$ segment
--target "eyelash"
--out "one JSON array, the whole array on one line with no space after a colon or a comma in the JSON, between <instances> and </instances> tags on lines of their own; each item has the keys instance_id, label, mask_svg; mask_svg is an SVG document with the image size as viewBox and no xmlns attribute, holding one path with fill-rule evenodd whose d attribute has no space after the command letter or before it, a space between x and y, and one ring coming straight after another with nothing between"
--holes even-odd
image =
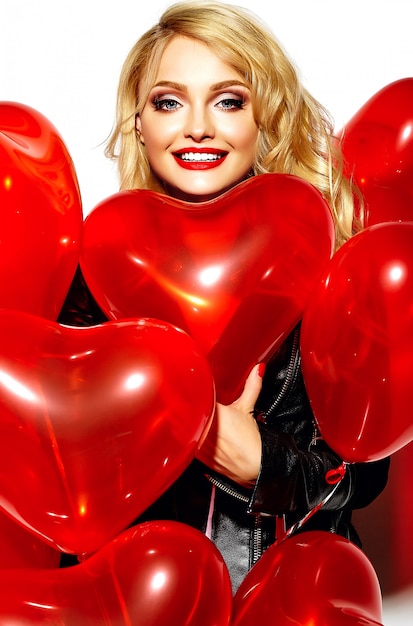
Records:
<instances>
[{"instance_id":1,"label":"eyelash","mask_svg":"<svg viewBox=\"0 0 413 626\"><path fill-rule=\"evenodd\" d=\"M167 111L175 110L179 104L179 101L173 98L164 98L156 96L152 101L155 111ZM243 98L225 98L219 101L216 105L221 105L220 109L221 108L226 111L236 110L240 110L244 108L245 102ZM170 104L175 105L170 108L167 108ZM224 106L224 104L229 106Z\"/></svg>"},{"instance_id":2,"label":"eyelash","mask_svg":"<svg viewBox=\"0 0 413 626\"><path fill-rule=\"evenodd\" d=\"M232 98L224 98L226 99L220 101L218 104L230 103L231 106L227 108L228 107L222 107L227 110L234 109L243 109L245 104L244 99Z\"/></svg>"},{"instance_id":3,"label":"eyelash","mask_svg":"<svg viewBox=\"0 0 413 626\"><path fill-rule=\"evenodd\" d=\"M178 101L172 98L163 98L155 97L153 100L153 104L154 108L156 111L165 110L173 110L171 109L163 108L168 104L179 104Z\"/></svg>"}]
</instances>

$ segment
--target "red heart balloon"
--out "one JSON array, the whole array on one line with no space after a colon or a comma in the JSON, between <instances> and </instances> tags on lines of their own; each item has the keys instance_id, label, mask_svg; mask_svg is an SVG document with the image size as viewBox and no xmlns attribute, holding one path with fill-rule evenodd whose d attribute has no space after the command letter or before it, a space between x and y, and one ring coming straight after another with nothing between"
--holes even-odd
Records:
<instances>
[{"instance_id":1,"label":"red heart balloon","mask_svg":"<svg viewBox=\"0 0 413 626\"><path fill-rule=\"evenodd\" d=\"M364 227L388 221L413 221L413 78L406 78L394 82L386 86L377 93L354 115L341 132L342 148L347 164L347 174L353 176L364 197L365 204Z\"/></svg>"},{"instance_id":2,"label":"red heart balloon","mask_svg":"<svg viewBox=\"0 0 413 626\"><path fill-rule=\"evenodd\" d=\"M267 359L299 320L321 272L333 252L334 228L329 208L319 192L307 182L292 176L277 174L267 174L249 179L215 200L198 204L187 203L145 190L124 191L111 197L99 204L85 220L81 265L87 284L101 307L111 319L135 316L147 316L167 320L189 333L196 341L211 364L219 402L231 403L241 392L245 378L254 364Z\"/></svg>"},{"instance_id":3,"label":"red heart balloon","mask_svg":"<svg viewBox=\"0 0 413 626\"><path fill-rule=\"evenodd\" d=\"M232 626L255 626L262 623L271 626L289 626L293 624L313 626L353 626L360 625L381 626L382 612L381 590L374 568L364 553L350 541L335 534L321 531L309 531L289 538L278 544L272 545L249 572L235 595Z\"/></svg>"},{"instance_id":4,"label":"red heart balloon","mask_svg":"<svg viewBox=\"0 0 413 626\"><path fill-rule=\"evenodd\" d=\"M28 106L11 102L0 102L0 307L20 310L56 320L78 265L82 215L81 202L75 170L70 156L60 135L47 118Z\"/></svg>"},{"instance_id":5,"label":"red heart balloon","mask_svg":"<svg viewBox=\"0 0 413 626\"><path fill-rule=\"evenodd\" d=\"M43 541L25 529L2 511L0 511L0 570L6 569L29 568L55 568L59 566L61 556L59 552L48 545Z\"/></svg>"},{"instance_id":6,"label":"red heart balloon","mask_svg":"<svg viewBox=\"0 0 413 626\"><path fill-rule=\"evenodd\" d=\"M229 576L223 560L212 542L197 530L177 522L148 522L127 531L102 548L98 553L80 565L58 570L0 572L0 625L26 626L30 624L59 624L63 626L131 625L148 626L182 625L189 626L229 626L232 598Z\"/></svg>"},{"instance_id":7,"label":"red heart balloon","mask_svg":"<svg viewBox=\"0 0 413 626\"><path fill-rule=\"evenodd\" d=\"M326 275L316 290L303 318L301 333L302 363L304 377L311 404L322 435L329 445L347 462L374 461L392 454L413 440L413 420L409 407L413 406L413 388L411 380L413 365L413 224L388 222L370 227L356 235L340 248L331 261Z\"/></svg>"},{"instance_id":8,"label":"red heart balloon","mask_svg":"<svg viewBox=\"0 0 413 626\"><path fill-rule=\"evenodd\" d=\"M153 320L127 320L86 328L67 327L27 314L4 310L0 314L0 495L0 506L14 518L58 549L78 554L94 552L131 523L178 477L193 458L211 422L215 402L213 381L209 365L190 337L171 325Z\"/></svg>"}]
</instances>

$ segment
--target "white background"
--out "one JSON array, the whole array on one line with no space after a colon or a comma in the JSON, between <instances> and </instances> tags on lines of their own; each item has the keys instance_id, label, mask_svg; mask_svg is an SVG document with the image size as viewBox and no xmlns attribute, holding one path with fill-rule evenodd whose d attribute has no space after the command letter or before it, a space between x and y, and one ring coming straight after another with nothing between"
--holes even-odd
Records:
<instances>
[{"instance_id":1,"label":"white background","mask_svg":"<svg viewBox=\"0 0 413 626\"><path fill-rule=\"evenodd\" d=\"M102 145L110 132L113 120L116 86L121 65L128 51L137 38L158 19L161 12L170 3L159 0L8 0L0 0L0 100L16 101L30 105L48 117L61 133L74 161L80 185L85 216L100 200L117 191L117 180L113 165L104 158ZM232 4L243 4L268 22L298 68L305 85L329 110L334 117L337 129L341 128L372 95L392 81L413 75L413 38L412 34L413 0L282 0L248 0L228 1ZM393 598L385 599L385 626L406 625L413 620L413 597L407 593L406 600L397 600L393 610Z\"/></svg>"}]
</instances>

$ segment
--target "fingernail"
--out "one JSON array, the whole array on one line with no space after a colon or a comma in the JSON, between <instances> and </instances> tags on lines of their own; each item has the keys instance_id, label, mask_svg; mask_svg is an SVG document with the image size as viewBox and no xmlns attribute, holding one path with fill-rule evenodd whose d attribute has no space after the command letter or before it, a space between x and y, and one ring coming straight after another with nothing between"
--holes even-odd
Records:
<instances>
[{"instance_id":1,"label":"fingernail","mask_svg":"<svg viewBox=\"0 0 413 626\"><path fill-rule=\"evenodd\" d=\"M260 378L263 378L265 372L266 366L266 364L264 363L260 363L258 367L258 369L257 373Z\"/></svg>"}]
</instances>

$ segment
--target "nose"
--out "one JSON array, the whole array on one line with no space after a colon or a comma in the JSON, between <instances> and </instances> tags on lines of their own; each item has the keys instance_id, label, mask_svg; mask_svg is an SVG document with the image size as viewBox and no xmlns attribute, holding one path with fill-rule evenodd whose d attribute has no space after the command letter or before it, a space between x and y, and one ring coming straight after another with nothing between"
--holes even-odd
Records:
<instances>
[{"instance_id":1,"label":"nose","mask_svg":"<svg viewBox=\"0 0 413 626\"><path fill-rule=\"evenodd\" d=\"M210 139L214 136L214 126L210 115L206 107L200 104L190 108L187 116L184 131L185 138L190 138L197 142L201 142L205 140Z\"/></svg>"}]
</instances>

